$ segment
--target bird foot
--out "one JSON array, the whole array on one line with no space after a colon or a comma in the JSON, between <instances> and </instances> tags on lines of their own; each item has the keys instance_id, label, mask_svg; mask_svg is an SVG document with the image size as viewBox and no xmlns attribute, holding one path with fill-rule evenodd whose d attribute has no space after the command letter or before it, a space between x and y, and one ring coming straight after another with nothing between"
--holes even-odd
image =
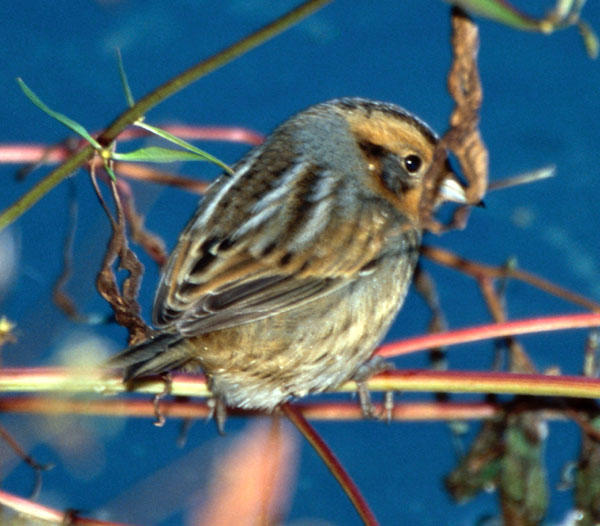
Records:
<instances>
[{"instance_id":1,"label":"bird foot","mask_svg":"<svg viewBox=\"0 0 600 526\"><path fill-rule=\"evenodd\" d=\"M367 382L374 375L384 371L392 370L395 366L380 356L375 356L360 366L352 378L357 383L357 389L361 410L365 418L371 418L380 420L385 419L389 422L391 418L394 404L392 391L385 393L385 400L383 408L380 410L373 404Z\"/></svg>"},{"instance_id":2,"label":"bird foot","mask_svg":"<svg viewBox=\"0 0 600 526\"><path fill-rule=\"evenodd\" d=\"M165 424L166 419L160 407L160 403L162 399L171 394L172 388L172 378L170 373L165 373L160 375L161 379L164 384L163 391L154 395L153 400L154 412L155 418L154 425L157 427L161 427Z\"/></svg>"},{"instance_id":3,"label":"bird foot","mask_svg":"<svg viewBox=\"0 0 600 526\"><path fill-rule=\"evenodd\" d=\"M214 419L216 424L219 435L224 436L225 434L224 428L227 417L227 407L224 401L219 398L214 396L207 401L210 410L207 419Z\"/></svg>"}]
</instances>

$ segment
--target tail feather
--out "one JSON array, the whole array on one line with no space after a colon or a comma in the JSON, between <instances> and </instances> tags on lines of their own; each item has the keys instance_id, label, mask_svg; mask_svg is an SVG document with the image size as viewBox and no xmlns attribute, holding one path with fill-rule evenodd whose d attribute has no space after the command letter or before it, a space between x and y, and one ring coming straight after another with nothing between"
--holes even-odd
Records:
<instances>
[{"instance_id":1,"label":"tail feather","mask_svg":"<svg viewBox=\"0 0 600 526\"><path fill-rule=\"evenodd\" d=\"M162 334L127 348L107 361L107 367L124 371L124 381L127 382L139 378L168 372L182 367L190 358L189 351L181 336L170 334Z\"/></svg>"}]
</instances>

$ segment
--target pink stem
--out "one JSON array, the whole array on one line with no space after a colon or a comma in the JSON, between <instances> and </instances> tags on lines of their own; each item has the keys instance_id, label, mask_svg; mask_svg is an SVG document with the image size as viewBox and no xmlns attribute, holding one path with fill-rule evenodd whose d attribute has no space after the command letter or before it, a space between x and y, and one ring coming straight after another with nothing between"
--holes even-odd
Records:
<instances>
[{"instance_id":1,"label":"pink stem","mask_svg":"<svg viewBox=\"0 0 600 526\"><path fill-rule=\"evenodd\" d=\"M421 336L387 344L382 346L376 351L377 355L384 357L393 357L433 348L490 339L533 333L582 328L590 328L600 326L600 313L584 313L543 317L499 323L495 323Z\"/></svg>"}]
</instances>

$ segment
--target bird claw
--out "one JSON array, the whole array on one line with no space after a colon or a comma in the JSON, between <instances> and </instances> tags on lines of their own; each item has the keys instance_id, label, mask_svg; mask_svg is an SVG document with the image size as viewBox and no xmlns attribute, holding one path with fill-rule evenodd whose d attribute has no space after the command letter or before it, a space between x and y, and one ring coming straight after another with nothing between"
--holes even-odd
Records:
<instances>
[{"instance_id":1,"label":"bird claw","mask_svg":"<svg viewBox=\"0 0 600 526\"><path fill-rule=\"evenodd\" d=\"M394 391L386 391L384 395L384 403L382 417L386 418L385 419L387 424L390 424L392 420L395 403L394 398Z\"/></svg>"},{"instance_id":2,"label":"bird claw","mask_svg":"<svg viewBox=\"0 0 600 526\"><path fill-rule=\"evenodd\" d=\"M170 373L165 373L160 375L161 379L164 383L163 391L154 395L153 400L154 412L155 418L154 425L157 427L163 427L165 422L166 422L166 418L161 410L160 405L160 401L167 396L172 392L172 378Z\"/></svg>"},{"instance_id":3,"label":"bird claw","mask_svg":"<svg viewBox=\"0 0 600 526\"><path fill-rule=\"evenodd\" d=\"M217 428L219 435L224 436L225 434L224 428L227 417L227 406L220 398L216 397L211 397L207 403L210 410L207 419L210 420L214 418Z\"/></svg>"},{"instance_id":4,"label":"bird claw","mask_svg":"<svg viewBox=\"0 0 600 526\"><path fill-rule=\"evenodd\" d=\"M379 356L375 356L360 366L352 378L357 383L357 389L361 410L364 417L380 420L385 419L388 423L391 421L394 404L393 397L393 392L385 392L385 400L383 408L379 409L373 404L367 383L370 378L377 373L393 369L394 365L383 358Z\"/></svg>"}]
</instances>

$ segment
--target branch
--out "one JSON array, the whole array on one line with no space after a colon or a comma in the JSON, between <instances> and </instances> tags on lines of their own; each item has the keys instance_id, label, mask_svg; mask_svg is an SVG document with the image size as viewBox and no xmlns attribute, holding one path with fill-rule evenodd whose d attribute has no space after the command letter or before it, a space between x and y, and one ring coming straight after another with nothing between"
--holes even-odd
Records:
<instances>
[{"instance_id":1,"label":"branch","mask_svg":"<svg viewBox=\"0 0 600 526\"><path fill-rule=\"evenodd\" d=\"M126 128L142 117L151 109L167 98L173 95L198 79L228 63L277 35L333 0L309 0L276 20L211 57L202 61L155 89L118 117L97 137L97 142L106 147L110 145L119 135ZM94 157L96 151L92 145L87 145L71 157L37 184L27 193L0 214L0 231L27 211L45 195L72 173Z\"/></svg>"},{"instance_id":2,"label":"branch","mask_svg":"<svg viewBox=\"0 0 600 526\"><path fill-rule=\"evenodd\" d=\"M126 526L126 524L78 517L75 512L57 510L34 502L0 490L0 505L11 509L21 515L34 519L46 521L59 525L86 526Z\"/></svg>"},{"instance_id":3,"label":"branch","mask_svg":"<svg viewBox=\"0 0 600 526\"><path fill-rule=\"evenodd\" d=\"M584 313L543 317L499 323L494 323L440 333L424 335L381 346L375 354L385 357L392 357L406 354L435 347L468 343L483 340L541 332L572 329L591 328L600 326L600 313Z\"/></svg>"},{"instance_id":4,"label":"branch","mask_svg":"<svg viewBox=\"0 0 600 526\"><path fill-rule=\"evenodd\" d=\"M552 376L541 374L520 374L480 371L455 371L402 370L381 373L366 381L369 391L393 391L476 393L514 394L538 396L558 396L591 399L600 398L600 380L577 376ZM108 378L92 373L84 374L63 368L45 368L17 369L5 368L0 371L0 392L38 392L115 394L126 391L121 378L116 376ZM173 374L170 392L173 396L210 397L204 376L198 375ZM161 379L149 380L136 387L136 393L159 394L164 393L164 383ZM349 381L337 388L336 392L357 392L357 386L354 381Z\"/></svg>"}]
</instances>

